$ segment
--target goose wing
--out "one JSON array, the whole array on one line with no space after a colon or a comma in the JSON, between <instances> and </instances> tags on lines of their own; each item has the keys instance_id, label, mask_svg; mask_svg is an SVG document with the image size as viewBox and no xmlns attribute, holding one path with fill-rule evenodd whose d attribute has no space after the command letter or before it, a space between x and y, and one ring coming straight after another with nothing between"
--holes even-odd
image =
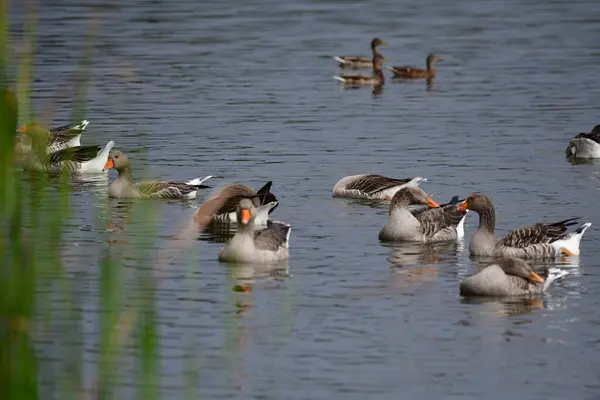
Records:
<instances>
[{"instance_id":1,"label":"goose wing","mask_svg":"<svg viewBox=\"0 0 600 400\"><path fill-rule=\"evenodd\" d=\"M102 148L97 145L90 145L86 146L82 146L70 148L66 148L53 153L48 154L46 158L47 163L52 164L64 161L83 162L88 161L96 157L98 153Z\"/></svg>"},{"instance_id":2,"label":"goose wing","mask_svg":"<svg viewBox=\"0 0 600 400\"><path fill-rule=\"evenodd\" d=\"M572 218L550 224L538 223L532 226L520 228L512 231L498 241L497 245L500 246L522 248L533 245L540 244L546 244L551 243L564 237L569 226L576 225L579 218Z\"/></svg>"},{"instance_id":3,"label":"goose wing","mask_svg":"<svg viewBox=\"0 0 600 400\"><path fill-rule=\"evenodd\" d=\"M181 181L171 181L167 182L153 181L149 181L145 182L142 182L135 184L135 189L144 196L148 196L166 199L177 199L197 190L199 187L193 185L189 185Z\"/></svg>"},{"instance_id":4,"label":"goose wing","mask_svg":"<svg viewBox=\"0 0 600 400\"><path fill-rule=\"evenodd\" d=\"M425 236L430 237L434 236L437 233L449 228L455 228L465 216L468 210L457 210L456 206L452 204L449 204L439 208L432 208L418 213L415 217L421 224L422 231Z\"/></svg>"},{"instance_id":5,"label":"goose wing","mask_svg":"<svg viewBox=\"0 0 600 400\"><path fill-rule=\"evenodd\" d=\"M280 222L267 221L267 227L263 230L255 232L254 237L255 246L257 249L271 251L276 251L282 248L288 247L289 241L289 237L291 230L291 226Z\"/></svg>"},{"instance_id":6,"label":"goose wing","mask_svg":"<svg viewBox=\"0 0 600 400\"><path fill-rule=\"evenodd\" d=\"M346 190L355 190L363 192L369 195L374 195L380 192L397 186L404 185L411 181L414 178L400 179L391 178L376 174L367 174L369 175L364 175L351 182L346 186Z\"/></svg>"}]
</instances>

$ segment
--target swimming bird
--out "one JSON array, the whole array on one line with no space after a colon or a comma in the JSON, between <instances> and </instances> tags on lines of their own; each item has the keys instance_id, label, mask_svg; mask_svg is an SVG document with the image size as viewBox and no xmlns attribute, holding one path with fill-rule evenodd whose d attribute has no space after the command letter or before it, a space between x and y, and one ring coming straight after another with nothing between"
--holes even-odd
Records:
<instances>
[{"instance_id":1,"label":"swimming bird","mask_svg":"<svg viewBox=\"0 0 600 400\"><path fill-rule=\"evenodd\" d=\"M103 149L98 146L83 146L66 148L43 156L39 156L33 152L26 154L22 161L24 169L29 170L46 172L52 174L58 174L66 171L73 174L104 173L104 165L106 164L110 152L114 146L114 141L109 141Z\"/></svg>"},{"instance_id":2,"label":"swimming bird","mask_svg":"<svg viewBox=\"0 0 600 400\"><path fill-rule=\"evenodd\" d=\"M532 226L520 228L510 232L501 239L496 239L495 232L495 209L489 197L481 194L472 194L456 208L460 210L472 210L479 214L479 225L472 238L470 245L470 254L480 256L531 258L553 258L562 255L580 255L579 247L582 236L591 225L589 222L582 225L574 232L566 234L568 227L574 225L579 218L572 218L554 223L538 223Z\"/></svg>"},{"instance_id":3,"label":"swimming bird","mask_svg":"<svg viewBox=\"0 0 600 400\"><path fill-rule=\"evenodd\" d=\"M407 241L427 243L449 241L464 238L464 222L467 212L457 210L456 204L447 204L442 208L426 194L420 187L404 187L395 194L390 204L388 220L378 235L381 241ZM408 210L410 205L426 205L431 209Z\"/></svg>"},{"instance_id":4,"label":"swimming bird","mask_svg":"<svg viewBox=\"0 0 600 400\"><path fill-rule=\"evenodd\" d=\"M266 228L259 231L255 231L255 219L257 214L257 210L252 200L247 198L241 200L238 205L236 211L236 216L238 223L236 233L231 240L227 242L219 254L219 260L229 262L254 263L271 263L288 259L289 255L289 238L291 230L291 226L280 222L275 222L269 221Z\"/></svg>"},{"instance_id":5,"label":"swimming bird","mask_svg":"<svg viewBox=\"0 0 600 400\"><path fill-rule=\"evenodd\" d=\"M401 179L391 178L377 174L362 174L358 175L347 176L339 180L334 186L332 193L332 197L338 197L362 199L377 200L391 200L397 191L404 187L416 187L422 182L428 180L425 178L417 177Z\"/></svg>"},{"instance_id":6,"label":"swimming bird","mask_svg":"<svg viewBox=\"0 0 600 400\"><path fill-rule=\"evenodd\" d=\"M83 132L89 123L87 120L83 120L76 124L65 125L50 129L44 128L40 123L34 123L24 124L15 131L19 134L17 140L18 145L22 146L21 152L31 151L32 145L30 136L36 135L43 140L46 147L46 153L52 153L70 147L77 147L81 146L80 140Z\"/></svg>"},{"instance_id":7,"label":"swimming bird","mask_svg":"<svg viewBox=\"0 0 600 400\"><path fill-rule=\"evenodd\" d=\"M371 42L371 46L372 54L370 57L366 56L349 56L333 57L338 63L339 67L344 68L354 69L367 68L372 68L373 66L372 58L377 54L377 47L389 44L378 38L374 38Z\"/></svg>"},{"instance_id":8,"label":"swimming bird","mask_svg":"<svg viewBox=\"0 0 600 400\"><path fill-rule=\"evenodd\" d=\"M111 152L104 166L104 171L113 168L118 171L118 178L110 184L108 190L109 197L114 198L147 199L195 199L198 189L208 187L202 184L213 176L208 176L187 181L147 181L136 183L132 183L132 175L130 163L127 156L120 151L116 150Z\"/></svg>"},{"instance_id":9,"label":"swimming bird","mask_svg":"<svg viewBox=\"0 0 600 400\"><path fill-rule=\"evenodd\" d=\"M580 133L571 139L566 150L566 154L567 158L579 158L583 159L590 158L600 158L600 125L596 125L590 133Z\"/></svg>"},{"instance_id":10,"label":"swimming bird","mask_svg":"<svg viewBox=\"0 0 600 400\"><path fill-rule=\"evenodd\" d=\"M385 83L385 78L382 71L382 63L387 60L379 54L375 54L373 58L373 75L346 75L334 76L333 78L339 81L345 85L359 86L366 85L375 85L380 86Z\"/></svg>"},{"instance_id":11,"label":"swimming bird","mask_svg":"<svg viewBox=\"0 0 600 400\"><path fill-rule=\"evenodd\" d=\"M419 79L434 78L436 75L433 65L436 62L441 61L441 58L438 56L430 53L426 59L426 69L419 68L411 66L388 66L387 68L394 73L394 78L415 79Z\"/></svg>"}]
</instances>

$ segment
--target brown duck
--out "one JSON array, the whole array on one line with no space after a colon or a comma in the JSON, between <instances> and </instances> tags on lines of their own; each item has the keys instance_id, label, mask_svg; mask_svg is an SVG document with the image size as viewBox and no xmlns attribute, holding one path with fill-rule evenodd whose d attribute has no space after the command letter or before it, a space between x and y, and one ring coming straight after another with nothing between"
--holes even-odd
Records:
<instances>
[{"instance_id":1,"label":"brown duck","mask_svg":"<svg viewBox=\"0 0 600 400\"><path fill-rule=\"evenodd\" d=\"M388 69L394 73L394 78L413 79L422 79L433 78L437 75L432 65L436 62L441 61L441 58L433 54L429 54L426 60L426 69L417 68L412 66L396 66L388 67Z\"/></svg>"},{"instance_id":2,"label":"brown duck","mask_svg":"<svg viewBox=\"0 0 600 400\"><path fill-rule=\"evenodd\" d=\"M372 64L373 66L373 75L348 75L334 76L333 78L339 81L345 85L351 85L355 86L364 85L373 85L380 86L384 84L385 79L382 70L382 62L387 60L379 54L375 54Z\"/></svg>"},{"instance_id":3,"label":"brown duck","mask_svg":"<svg viewBox=\"0 0 600 400\"><path fill-rule=\"evenodd\" d=\"M341 68L357 69L366 68L372 68L373 64L371 58L367 56L340 56L342 57L335 56L334 58L338 63ZM374 38L371 42L371 47L372 53L371 57L374 57L377 53L377 46L387 45L387 43L378 38Z\"/></svg>"}]
</instances>

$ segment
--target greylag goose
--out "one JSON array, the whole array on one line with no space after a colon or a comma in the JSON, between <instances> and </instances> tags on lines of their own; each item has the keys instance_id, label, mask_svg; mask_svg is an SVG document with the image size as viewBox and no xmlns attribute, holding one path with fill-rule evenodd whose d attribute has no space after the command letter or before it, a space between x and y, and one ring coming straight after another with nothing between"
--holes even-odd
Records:
<instances>
[{"instance_id":1,"label":"greylag goose","mask_svg":"<svg viewBox=\"0 0 600 400\"><path fill-rule=\"evenodd\" d=\"M391 200L398 190L404 187L417 187L421 182L426 181L426 178L418 177L403 179L397 179L375 174L362 174L360 175L346 176L338 181L334 186L332 193L333 197L339 197L374 200Z\"/></svg>"},{"instance_id":2,"label":"greylag goose","mask_svg":"<svg viewBox=\"0 0 600 400\"><path fill-rule=\"evenodd\" d=\"M335 56L334 58L338 63L341 68L359 69L362 68L373 68L372 58L377 54L377 46L387 45L387 43L378 38L374 38L371 42L371 47L372 53L371 57L365 56Z\"/></svg>"},{"instance_id":3,"label":"greylag goose","mask_svg":"<svg viewBox=\"0 0 600 400\"><path fill-rule=\"evenodd\" d=\"M32 146L31 141L31 135L37 135L46 143L46 153L51 153L68 148L81 146L80 140L83 132L89 123L87 120L83 120L79 123L61 126L49 130L36 123L25 124L17 129L18 136L17 139L17 144L22 147L21 152L30 151Z\"/></svg>"},{"instance_id":4,"label":"greylag goose","mask_svg":"<svg viewBox=\"0 0 600 400\"><path fill-rule=\"evenodd\" d=\"M426 59L426 69L419 68L410 66L392 66L387 68L394 73L393 78L414 79L430 79L435 77L436 73L433 64L436 62L441 61L441 57L431 54L430 53Z\"/></svg>"},{"instance_id":5,"label":"greylag goose","mask_svg":"<svg viewBox=\"0 0 600 400\"><path fill-rule=\"evenodd\" d=\"M238 222L236 233L230 241L225 244L224 248L219 252L219 261L250 263L270 263L288 259L289 255L289 236L292 228L289 225L278 222L273 222L269 221L266 228L256 232L254 222L257 210L251 199L242 199L238 204L236 212Z\"/></svg>"},{"instance_id":6,"label":"greylag goose","mask_svg":"<svg viewBox=\"0 0 600 400\"><path fill-rule=\"evenodd\" d=\"M104 171L113 168L118 171L118 178L110 184L108 190L109 197L114 198L147 199L192 199L196 197L198 189L208 187L202 184L213 176L208 176L187 181L148 181L136 183L132 183L132 176L131 167L127 156L120 151L111 151L108 159L105 164Z\"/></svg>"},{"instance_id":7,"label":"greylag goose","mask_svg":"<svg viewBox=\"0 0 600 400\"><path fill-rule=\"evenodd\" d=\"M382 71L382 63L387 60L382 56L380 54L376 54L373 58L373 71L372 75L347 75L333 76L333 78L339 81L345 85L355 86L370 85L375 85L381 87L385 82L385 78Z\"/></svg>"},{"instance_id":8,"label":"greylag goose","mask_svg":"<svg viewBox=\"0 0 600 400\"><path fill-rule=\"evenodd\" d=\"M566 271L562 271L555 269L551 270L546 280L540 277L533 269L530 265L523 260L518 258L511 257L500 259L473 275L463 280L460 284L460 294L463 296L533 296L542 294L550 285L554 281L568 274Z\"/></svg>"},{"instance_id":9,"label":"greylag goose","mask_svg":"<svg viewBox=\"0 0 600 400\"><path fill-rule=\"evenodd\" d=\"M566 150L566 156L569 158L600 158L600 125L596 125L590 133L580 133L570 140L569 144Z\"/></svg>"},{"instance_id":10,"label":"greylag goose","mask_svg":"<svg viewBox=\"0 0 600 400\"><path fill-rule=\"evenodd\" d=\"M84 146L67 148L42 156L43 162L33 151L24 156L23 162L23 166L26 170L43 171L52 174L58 174L66 171L72 174L78 174L101 173L105 172L104 167L108 159L109 154L114 145L114 141L109 141L103 149L98 146Z\"/></svg>"},{"instance_id":11,"label":"greylag goose","mask_svg":"<svg viewBox=\"0 0 600 400\"><path fill-rule=\"evenodd\" d=\"M457 210L456 204L449 204L441 207L427 195L422 189L415 187L406 187L399 190L394 196L390 204L388 220L379 234L379 239L383 241L410 241L427 243L447 241L461 239L464 235L464 222L467 212ZM432 208L428 210L416 210L412 211L407 208L412 205L425 205Z\"/></svg>"},{"instance_id":12,"label":"greylag goose","mask_svg":"<svg viewBox=\"0 0 600 400\"><path fill-rule=\"evenodd\" d=\"M472 210L479 214L479 225L472 238L470 245L470 254L480 256L531 258L553 258L562 255L579 255L579 248L581 239L586 230L590 227L592 223L585 223L573 233L566 234L568 227L574 225L579 218L573 218L549 224L543 223L538 223L532 226L518 229L510 232L498 241L495 235L495 209L490 199L486 196L479 194L472 194L456 208L460 210Z\"/></svg>"}]
</instances>

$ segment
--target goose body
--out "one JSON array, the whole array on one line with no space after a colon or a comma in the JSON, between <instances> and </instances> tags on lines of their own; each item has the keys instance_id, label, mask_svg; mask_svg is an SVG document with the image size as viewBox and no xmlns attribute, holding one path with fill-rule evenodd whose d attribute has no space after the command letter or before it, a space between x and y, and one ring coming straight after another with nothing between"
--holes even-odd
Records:
<instances>
[{"instance_id":1,"label":"goose body","mask_svg":"<svg viewBox=\"0 0 600 400\"><path fill-rule=\"evenodd\" d=\"M45 155L42 162L34 153L30 153L25 157L23 165L26 170L42 171L52 174L58 174L62 172L67 171L72 174L87 174L104 173L104 166L108 159L109 154L114 145L114 141L109 141L103 149L98 146L82 146L64 149Z\"/></svg>"},{"instance_id":2,"label":"goose body","mask_svg":"<svg viewBox=\"0 0 600 400\"><path fill-rule=\"evenodd\" d=\"M538 223L532 226L521 228L510 232L501 239L496 239L495 232L495 209L490 199L486 196L479 194L473 194L457 207L458 210L473 210L479 214L479 226L473 235L470 245L470 254L478 256L529 258L553 258L563 255L571 256L580 254L579 248L581 239L586 230L590 227L592 223L585 223L573 232L567 233L568 227L576 224L577 217L553 223Z\"/></svg>"},{"instance_id":3,"label":"goose body","mask_svg":"<svg viewBox=\"0 0 600 400\"><path fill-rule=\"evenodd\" d=\"M385 82L385 78L382 71L382 64L385 60L380 54L376 54L373 58L372 64L373 66L373 75L346 75L334 76L333 78L345 85L355 86L372 85L382 86Z\"/></svg>"},{"instance_id":4,"label":"goose body","mask_svg":"<svg viewBox=\"0 0 600 400\"><path fill-rule=\"evenodd\" d=\"M544 290L544 280L535 272L531 266L521 259L515 258L502 258L473 275L463 280L460 284L460 294L464 296L528 296L541 294Z\"/></svg>"},{"instance_id":5,"label":"goose body","mask_svg":"<svg viewBox=\"0 0 600 400\"><path fill-rule=\"evenodd\" d=\"M339 180L334 186L332 193L332 197L339 197L374 200L391 200L396 193L403 187L416 187L427 178L417 177L402 179L390 178L382 175L374 174L361 174L357 175L347 176Z\"/></svg>"},{"instance_id":6,"label":"goose body","mask_svg":"<svg viewBox=\"0 0 600 400\"><path fill-rule=\"evenodd\" d=\"M276 262L288 259L289 255L289 239L291 228L289 225L279 222L275 222L269 221L266 228L256 232L254 222L256 215L256 208L252 200L247 198L241 200L237 207L236 213L238 222L236 234L227 242L219 254L219 260L229 262L252 263L263 264Z\"/></svg>"},{"instance_id":7,"label":"goose body","mask_svg":"<svg viewBox=\"0 0 600 400\"><path fill-rule=\"evenodd\" d=\"M421 79L434 78L436 74L433 64L438 61L441 61L441 58L435 55L429 54L426 60L426 69L419 68L411 66L392 66L387 68L394 73L394 78L413 79Z\"/></svg>"},{"instance_id":8,"label":"goose body","mask_svg":"<svg viewBox=\"0 0 600 400\"><path fill-rule=\"evenodd\" d=\"M580 133L570 140L569 144L566 150L566 155L568 158L583 159L600 158L600 125L596 125L590 133Z\"/></svg>"},{"instance_id":9,"label":"goose body","mask_svg":"<svg viewBox=\"0 0 600 400\"><path fill-rule=\"evenodd\" d=\"M87 120L83 120L79 123L61 126L49 130L36 123L22 125L16 132L20 134L18 137L18 144L25 147L20 151L31 150L31 139L26 135L42 135L43 140L46 141L46 152L49 154L68 148L81 146L80 140L83 132L89 123Z\"/></svg>"},{"instance_id":10,"label":"goose body","mask_svg":"<svg viewBox=\"0 0 600 400\"><path fill-rule=\"evenodd\" d=\"M133 183L131 179L132 175L129 161L126 155L119 151L111 151L103 170L114 168L118 171L119 176L109 185L108 192L109 197L114 198L143 199L192 199L196 198L198 189L208 187L202 184L212 176L194 179L187 181L149 181Z\"/></svg>"},{"instance_id":11,"label":"goose body","mask_svg":"<svg viewBox=\"0 0 600 400\"><path fill-rule=\"evenodd\" d=\"M369 68L373 67L372 57L376 54L378 46L387 45L387 43L378 38L374 38L371 43L372 56L336 56L333 58L337 61L340 68L354 69Z\"/></svg>"},{"instance_id":12,"label":"goose body","mask_svg":"<svg viewBox=\"0 0 600 400\"><path fill-rule=\"evenodd\" d=\"M428 243L457 240L464 238L464 221L467 211L458 211L454 202L441 207L430 198L422 189L415 187L406 187L399 190L394 196L390 204L388 220L378 235L381 241L404 241ZM430 209L411 210L407 208L412 205L427 205Z\"/></svg>"}]
</instances>

